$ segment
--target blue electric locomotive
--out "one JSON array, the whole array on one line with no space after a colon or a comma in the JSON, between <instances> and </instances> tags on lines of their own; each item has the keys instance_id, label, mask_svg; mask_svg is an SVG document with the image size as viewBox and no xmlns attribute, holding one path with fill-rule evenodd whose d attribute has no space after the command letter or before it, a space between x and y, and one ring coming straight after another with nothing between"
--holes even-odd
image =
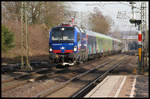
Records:
<instances>
[{"instance_id":1,"label":"blue electric locomotive","mask_svg":"<svg viewBox=\"0 0 150 99\"><path fill-rule=\"evenodd\" d=\"M98 33L91 31L86 30L84 31L80 28L79 28L75 25L64 25L65 24L52 28L51 32L50 30L49 45L49 59L51 63L60 63L64 65L66 64L73 65L75 64L73 63L78 63L83 62L87 60L106 55L113 53L117 53L121 52L121 48L122 42L119 40L103 34L102 33Z\"/></svg>"},{"instance_id":2,"label":"blue electric locomotive","mask_svg":"<svg viewBox=\"0 0 150 99\"><path fill-rule=\"evenodd\" d=\"M74 65L74 63L82 61L81 60L81 54L83 59L84 56L86 58L83 60L87 60L86 51L87 47L87 43L86 34L80 29L76 26L69 25L63 24L62 25L52 28L49 35L49 59L51 63L60 63L64 65L68 64L70 65Z\"/></svg>"}]
</instances>

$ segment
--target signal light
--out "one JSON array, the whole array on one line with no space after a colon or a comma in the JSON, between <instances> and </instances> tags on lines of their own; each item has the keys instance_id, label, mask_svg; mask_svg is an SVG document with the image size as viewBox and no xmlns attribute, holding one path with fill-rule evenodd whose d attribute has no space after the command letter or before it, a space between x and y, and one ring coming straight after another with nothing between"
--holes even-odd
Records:
<instances>
[{"instance_id":1,"label":"signal light","mask_svg":"<svg viewBox=\"0 0 150 99\"><path fill-rule=\"evenodd\" d=\"M141 43L142 39L142 34L140 34L142 33L138 34L138 41L140 41Z\"/></svg>"},{"instance_id":2,"label":"signal light","mask_svg":"<svg viewBox=\"0 0 150 99\"><path fill-rule=\"evenodd\" d=\"M139 32L138 37L138 41L139 45L142 45L142 34L143 33Z\"/></svg>"}]
</instances>

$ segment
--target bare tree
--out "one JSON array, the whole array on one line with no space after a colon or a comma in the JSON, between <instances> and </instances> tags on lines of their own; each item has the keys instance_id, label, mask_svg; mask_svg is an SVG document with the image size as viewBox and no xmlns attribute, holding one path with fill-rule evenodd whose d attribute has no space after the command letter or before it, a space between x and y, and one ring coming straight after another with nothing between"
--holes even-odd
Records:
<instances>
[{"instance_id":1,"label":"bare tree","mask_svg":"<svg viewBox=\"0 0 150 99\"><path fill-rule=\"evenodd\" d=\"M9 20L13 20L20 21L21 19L20 15L21 13L20 8L21 10L21 2L2 2L3 9L2 10L2 14L5 14L5 19ZM4 11L4 9L5 9L5 10Z\"/></svg>"},{"instance_id":2,"label":"bare tree","mask_svg":"<svg viewBox=\"0 0 150 99\"><path fill-rule=\"evenodd\" d=\"M64 13L68 13L66 9L66 7L64 3L65 2L48 2L43 1L39 2L27 2L28 8L28 20L30 24L43 24L43 23L50 27L55 25L59 24L65 20L65 18L66 14ZM3 7L3 10L5 7L5 13L2 9L3 13L1 14L5 14L7 13L7 16L5 15L5 19L7 17L7 21L8 19L10 20L14 20L21 21L20 15L21 13L20 8L21 10L21 2L4 2L2 3Z\"/></svg>"},{"instance_id":3,"label":"bare tree","mask_svg":"<svg viewBox=\"0 0 150 99\"><path fill-rule=\"evenodd\" d=\"M94 13L90 13L90 18L89 19L91 26L92 31L99 32L104 34L108 34L109 31L111 26L112 21L110 17L107 17L103 16L101 11L99 11L96 7L94 10Z\"/></svg>"}]
</instances>

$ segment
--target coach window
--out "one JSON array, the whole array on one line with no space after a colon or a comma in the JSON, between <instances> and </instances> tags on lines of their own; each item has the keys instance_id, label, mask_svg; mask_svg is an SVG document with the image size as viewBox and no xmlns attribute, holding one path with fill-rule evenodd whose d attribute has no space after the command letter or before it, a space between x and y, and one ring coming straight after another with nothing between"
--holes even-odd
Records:
<instances>
[{"instance_id":1,"label":"coach window","mask_svg":"<svg viewBox=\"0 0 150 99\"><path fill-rule=\"evenodd\" d=\"M80 34L78 33L77 37L77 41L81 40L80 39Z\"/></svg>"}]
</instances>

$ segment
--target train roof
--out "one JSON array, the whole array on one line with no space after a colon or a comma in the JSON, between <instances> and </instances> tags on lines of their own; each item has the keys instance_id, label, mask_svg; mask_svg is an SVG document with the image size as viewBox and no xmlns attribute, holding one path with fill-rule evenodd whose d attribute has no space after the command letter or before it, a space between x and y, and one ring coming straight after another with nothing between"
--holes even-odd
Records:
<instances>
[{"instance_id":1,"label":"train roof","mask_svg":"<svg viewBox=\"0 0 150 99\"><path fill-rule=\"evenodd\" d=\"M101 33L93 32L94 31L85 30L88 35L93 36L100 37L113 40L118 42L122 42L120 40L109 36L105 35Z\"/></svg>"},{"instance_id":2,"label":"train roof","mask_svg":"<svg viewBox=\"0 0 150 99\"><path fill-rule=\"evenodd\" d=\"M121 43L121 40L114 38L112 38L113 40Z\"/></svg>"},{"instance_id":3,"label":"train roof","mask_svg":"<svg viewBox=\"0 0 150 99\"><path fill-rule=\"evenodd\" d=\"M91 36L95 36L104 38L108 39L112 39L112 37L105 35L101 33L94 32L92 31L86 30L86 33Z\"/></svg>"}]
</instances>

